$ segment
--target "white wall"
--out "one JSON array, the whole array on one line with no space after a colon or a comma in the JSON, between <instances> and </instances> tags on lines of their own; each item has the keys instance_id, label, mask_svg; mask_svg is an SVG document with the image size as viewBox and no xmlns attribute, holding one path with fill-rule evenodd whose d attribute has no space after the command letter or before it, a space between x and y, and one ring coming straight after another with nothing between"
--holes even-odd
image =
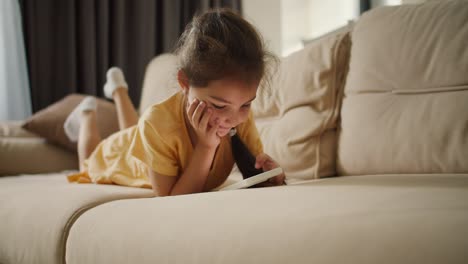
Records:
<instances>
[{"instance_id":1,"label":"white wall","mask_svg":"<svg viewBox=\"0 0 468 264\"><path fill-rule=\"evenodd\" d=\"M315 0L311 0L309 4L309 12L310 16L309 20L310 26L310 30L307 37L309 38L313 38L317 37L342 26L346 25L348 21L358 18L359 14L359 1L341 0L329 0L325 1Z\"/></svg>"},{"instance_id":2,"label":"white wall","mask_svg":"<svg viewBox=\"0 0 468 264\"><path fill-rule=\"evenodd\" d=\"M304 39L317 37L321 35L346 24L348 20L357 18L359 11L359 0L329 0L325 1L317 0L244 0L242 4L244 16L250 22L258 29L265 39L268 48L278 56L285 56L301 48Z\"/></svg>"},{"instance_id":3,"label":"white wall","mask_svg":"<svg viewBox=\"0 0 468 264\"><path fill-rule=\"evenodd\" d=\"M308 8L310 0L282 0L281 3L281 11L282 19L281 30L282 34L281 41L281 55L286 55L294 51L302 48L302 40L305 34L311 30L309 20L309 8Z\"/></svg>"},{"instance_id":4,"label":"white wall","mask_svg":"<svg viewBox=\"0 0 468 264\"><path fill-rule=\"evenodd\" d=\"M402 3L405 4L417 4L422 3L427 1L425 0L402 0Z\"/></svg>"},{"instance_id":5,"label":"white wall","mask_svg":"<svg viewBox=\"0 0 468 264\"><path fill-rule=\"evenodd\" d=\"M315 38L342 26L346 25L349 20L357 19L359 15L359 0L251 0L243 0L242 4L244 16L258 29L263 36L269 50L279 56L286 56L295 51L302 48L302 40L309 39ZM371 0L372 7L384 5L391 5L420 3L428 1L445 1L443 0Z\"/></svg>"},{"instance_id":6,"label":"white wall","mask_svg":"<svg viewBox=\"0 0 468 264\"><path fill-rule=\"evenodd\" d=\"M402 4L402 1L400 0L371 0L371 3L372 7L375 7L383 5L398 5ZM418 0L420 1L422 0Z\"/></svg>"},{"instance_id":7,"label":"white wall","mask_svg":"<svg viewBox=\"0 0 468 264\"><path fill-rule=\"evenodd\" d=\"M281 28L281 0L243 0L242 4L243 12L244 17L257 28L262 35L265 41L267 48L271 51L276 54L280 54L282 49L281 44L281 40L282 36L280 28Z\"/></svg>"}]
</instances>

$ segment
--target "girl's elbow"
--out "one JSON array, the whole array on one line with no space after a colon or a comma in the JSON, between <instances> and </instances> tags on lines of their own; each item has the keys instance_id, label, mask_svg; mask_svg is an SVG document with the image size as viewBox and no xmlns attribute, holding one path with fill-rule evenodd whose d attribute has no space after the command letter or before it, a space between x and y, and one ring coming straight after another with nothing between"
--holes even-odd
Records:
<instances>
[{"instance_id":1,"label":"girl's elbow","mask_svg":"<svg viewBox=\"0 0 468 264\"><path fill-rule=\"evenodd\" d=\"M171 196L171 190L163 190L160 188L153 187L153 192L156 197L160 197Z\"/></svg>"}]
</instances>

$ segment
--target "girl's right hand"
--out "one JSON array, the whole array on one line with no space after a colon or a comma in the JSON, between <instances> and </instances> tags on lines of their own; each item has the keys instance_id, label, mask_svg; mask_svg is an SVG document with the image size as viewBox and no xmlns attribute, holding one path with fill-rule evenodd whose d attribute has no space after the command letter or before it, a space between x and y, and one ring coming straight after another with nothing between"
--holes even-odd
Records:
<instances>
[{"instance_id":1,"label":"girl's right hand","mask_svg":"<svg viewBox=\"0 0 468 264\"><path fill-rule=\"evenodd\" d=\"M218 123L218 119L214 120L213 125L209 124L213 114L213 109L209 108L205 102L194 99L189 105L187 111L187 117L197 136L197 145L199 144L202 146L210 148L216 148L220 143L221 138L217 135Z\"/></svg>"}]
</instances>

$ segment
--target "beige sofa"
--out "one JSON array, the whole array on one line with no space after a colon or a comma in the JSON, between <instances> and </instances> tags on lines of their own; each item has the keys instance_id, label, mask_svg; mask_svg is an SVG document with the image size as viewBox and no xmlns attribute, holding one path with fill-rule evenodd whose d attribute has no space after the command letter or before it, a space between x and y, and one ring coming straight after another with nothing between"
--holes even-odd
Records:
<instances>
[{"instance_id":1,"label":"beige sofa","mask_svg":"<svg viewBox=\"0 0 468 264\"><path fill-rule=\"evenodd\" d=\"M283 59L270 89L260 91L253 108L266 150L281 163L287 174L287 186L206 193L169 197L151 197L150 190L106 185L67 184L64 169L76 169L72 163L56 170L61 172L0 177L0 263L265 263L466 263L468 259L468 68L468 1L443 1L417 5L379 8L365 14L347 30L313 41L302 50ZM140 109L165 98L176 89L173 77L175 57L167 54L156 58L148 65ZM41 148L53 148L43 162L43 172L57 168L55 161L72 160L73 156L10 124L2 126L2 137L12 149L26 138ZM16 153L15 168L29 165ZM239 179L239 174L234 171L226 184Z\"/></svg>"}]
</instances>

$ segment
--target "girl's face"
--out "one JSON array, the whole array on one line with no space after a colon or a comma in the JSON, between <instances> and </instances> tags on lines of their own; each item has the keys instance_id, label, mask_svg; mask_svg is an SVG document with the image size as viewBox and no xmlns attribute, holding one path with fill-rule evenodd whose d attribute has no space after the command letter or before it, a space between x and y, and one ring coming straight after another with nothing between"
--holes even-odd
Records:
<instances>
[{"instance_id":1,"label":"girl's face","mask_svg":"<svg viewBox=\"0 0 468 264\"><path fill-rule=\"evenodd\" d=\"M250 109L251 103L255 99L258 86L258 83L248 84L244 82L227 78L210 82L208 86L203 88L189 87L184 90L188 96L188 101L190 104L193 100L198 99L206 103L208 107L213 110L213 114L209 124L214 127L215 119L219 121L219 127L217 132L218 136L222 137L227 135L232 127L235 127L247 120Z\"/></svg>"}]
</instances>

